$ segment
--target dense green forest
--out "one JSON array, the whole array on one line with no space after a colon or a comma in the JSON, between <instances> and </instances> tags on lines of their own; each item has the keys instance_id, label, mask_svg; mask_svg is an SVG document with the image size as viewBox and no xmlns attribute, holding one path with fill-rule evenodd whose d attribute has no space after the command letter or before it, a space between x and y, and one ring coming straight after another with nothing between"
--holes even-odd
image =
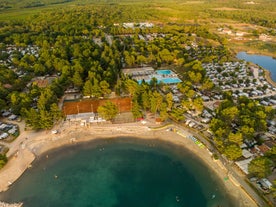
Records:
<instances>
[{"instance_id":1,"label":"dense green forest","mask_svg":"<svg viewBox=\"0 0 276 207\"><path fill-rule=\"evenodd\" d=\"M143 20L166 22L174 22L183 23L183 21L201 21L206 20L209 22L213 19L231 19L240 22L247 22L264 26L275 28L275 17L276 3L275 1L265 0L254 1L253 5L244 0L242 1L233 0L227 1L216 0L200 1L188 1L166 0L139 1L127 0L42 0L38 1L32 0L24 0L20 1L10 0L0 0L0 9L2 10L1 19L9 18L13 16L16 18L29 16L33 13L37 13L43 11L58 9L70 6L71 7L75 7L85 5L85 7L101 7L105 6L116 7L121 7L120 15L106 15L106 17L115 17L114 21L120 20L122 21L126 21L125 16L130 21L138 20ZM36 7L40 7L37 10Z\"/></svg>"},{"instance_id":2,"label":"dense green forest","mask_svg":"<svg viewBox=\"0 0 276 207\"><path fill-rule=\"evenodd\" d=\"M114 89L118 94L127 93L133 95L139 105L138 110L145 108L139 98L142 92L131 92L128 78L121 75L121 67L136 67L142 64L147 64L157 68L163 65L176 65L187 81L180 89L184 93L191 88L194 84L199 86L208 82L200 61L206 62L213 61L226 61L231 59L231 51L219 43L224 41L217 35L210 33L205 25L193 24L160 24L145 28L129 28L114 24L123 22L131 16L123 7L115 5L102 5L97 7L90 7L80 6L47 12L16 21L3 22L0 36L2 52L0 56L2 63L3 78L1 88L1 106L5 108L11 108L14 113L22 115L30 125L36 128L50 128L60 116L57 109L57 101L68 87L78 88L84 96L101 97L109 94ZM27 85L35 76L57 75L56 79L47 88L40 88L35 84ZM185 96L187 100L193 100L194 105L203 104L194 94ZM140 39L139 35L155 35L151 40ZM161 106L156 105L157 109L152 109L153 112L160 112ZM23 49L25 52L28 48L32 53L21 53ZM129 6L129 10L133 11L133 6ZM8 83L11 87L5 87ZM136 8L137 14L141 15ZM187 110L194 107L190 106Z\"/></svg>"},{"instance_id":3,"label":"dense green forest","mask_svg":"<svg viewBox=\"0 0 276 207\"><path fill-rule=\"evenodd\" d=\"M172 1L151 1L146 3L142 1L47 1L22 1L18 2L6 1L1 1L2 5L12 5L6 7L2 7L0 35L1 61L1 86L0 100L1 108L11 108L12 112L26 118L27 123L36 128L50 128L61 115L58 111L57 101L68 87L76 88L80 90L84 96L91 96L96 98L106 96L114 90L118 95L127 94L133 96L135 117L141 116L141 110L148 110L162 114L164 121L169 113L177 120L183 111L173 108L169 102L161 107L162 100L154 92L162 89L170 97L169 90L153 81L148 87L144 82L142 88L127 77L122 76L121 71L122 67L135 67L146 64L158 68L173 65L185 81L177 86L183 95L182 105L184 110L191 110L202 111L202 100L193 92L195 87L206 92L214 87L205 74L200 62L222 62L234 60L225 38L210 31L210 22L206 24L206 20L210 21L212 16L221 15L225 18L235 19L236 17L225 15L229 10L218 10L213 8L228 7L246 10L251 6L260 12L273 3L269 1L261 1L262 7L258 7L245 4L245 2L231 1L227 3L223 1L184 2ZM41 76L53 76L57 76L52 83L45 88L39 87L35 84L29 84L34 77ZM153 22L153 26L142 28L137 24L134 28L124 27L123 22ZM39 10L26 8L30 5L44 7ZM140 37L142 36L149 36L149 40ZM152 105L147 103L152 97ZM16 13L20 16L9 17ZM274 22L266 19L269 24ZM149 89L154 86L155 90ZM273 12L271 8L267 11ZM268 18L272 16L262 16Z\"/></svg>"},{"instance_id":4,"label":"dense green forest","mask_svg":"<svg viewBox=\"0 0 276 207\"><path fill-rule=\"evenodd\" d=\"M65 12L79 11L80 13L83 9L88 12L95 13L94 9L100 11L104 11L104 13L99 13L97 19L98 25L105 26L109 26L115 23L130 22L136 22L149 21L159 25L170 24L199 24L207 26L213 32L222 27L230 27L235 31L240 30L232 26L233 24L239 27L239 24L247 23L247 26L243 26L242 31L247 34L249 40L262 34L266 34L273 37L274 41L266 42L256 41L250 41L243 44L229 44L233 48L242 46L247 49L249 48L258 50L264 53L275 54L275 36L276 2L268 0L250 1L243 0L241 1L234 0L226 1L219 0L197 1L158 0L146 1L118 0L49 0L33 1L29 0L19 1L12 1L0 0L0 27L4 26L9 22L29 19L32 21L43 13L57 13L61 10Z\"/></svg>"}]
</instances>

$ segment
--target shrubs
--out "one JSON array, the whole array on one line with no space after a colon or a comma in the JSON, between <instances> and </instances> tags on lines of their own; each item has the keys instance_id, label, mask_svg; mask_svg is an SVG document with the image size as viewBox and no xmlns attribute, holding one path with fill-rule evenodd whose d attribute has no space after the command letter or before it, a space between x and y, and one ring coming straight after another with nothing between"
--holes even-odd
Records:
<instances>
[{"instance_id":1,"label":"shrubs","mask_svg":"<svg viewBox=\"0 0 276 207\"><path fill-rule=\"evenodd\" d=\"M4 155L0 154L0 169L6 164L8 160L7 159L6 155Z\"/></svg>"}]
</instances>

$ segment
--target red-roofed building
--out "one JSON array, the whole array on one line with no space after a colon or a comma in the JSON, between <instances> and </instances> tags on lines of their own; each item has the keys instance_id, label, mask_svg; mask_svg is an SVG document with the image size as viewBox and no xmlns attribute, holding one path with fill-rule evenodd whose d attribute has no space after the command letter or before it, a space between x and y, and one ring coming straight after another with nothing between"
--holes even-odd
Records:
<instances>
[{"instance_id":1,"label":"red-roofed building","mask_svg":"<svg viewBox=\"0 0 276 207\"><path fill-rule=\"evenodd\" d=\"M260 151L263 155L264 154L271 149L266 145L264 144L261 145L256 147L260 150Z\"/></svg>"},{"instance_id":2,"label":"red-roofed building","mask_svg":"<svg viewBox=\"0 0 276 207\"><path fill-rule=\"evenodd\" d=\"M35 81L32 83L36 85L40 88L43 88L47 86L48 84L48 80L44 79L39 79Z\"/></svg>"},{"instance_id":3,"label":"red-roofed building","mask_svg":"<svg viewBox=\"0 0 276 207\"><path fill-rule=\"evenodd\" d=\"M213 104L214 109L218 108L220 104L220 101L217 101L214 103Z\"/></svg>"},{"instance_id":4,"label":"red-roofed building","mask_svg":"<svg viewBox=\"0 0 276 207\"><path fill-rule=\"evenodd\" d=\"M10 84L4 84L3 87L7 89L13 88L12 87L12 85Z\"/></svg>"},{"instance_id":5,"label":"red-roofed building","mask_svg":"<svg viewBox=\"0 0 276 207\"><path fill-rule=\"evenodd\" d=\"M161 124L162 123L161 118L159 118L159 117L155 119L156 124Z\"/></svg>"}]
</instances>

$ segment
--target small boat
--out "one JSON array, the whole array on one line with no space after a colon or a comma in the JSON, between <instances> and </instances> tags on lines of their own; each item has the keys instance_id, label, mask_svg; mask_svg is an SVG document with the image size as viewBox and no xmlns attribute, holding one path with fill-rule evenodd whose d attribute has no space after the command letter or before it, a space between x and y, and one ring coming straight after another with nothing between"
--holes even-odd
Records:
<instances>
[{"instance_id":1,"label":"small boat","mask_svg":"<svg viewBox=\"0 0 276 207\"><path fill-rule=\"evenodd\" d=\"M216 196L214 193L212 196L212 198L213 200Z\"/></svg>"},{"instance_id":2,"label":"small boat","mask_svg":"<svg viewBox=\"0 0 276 207\"><path fill-rule=\"evenodd\" d=\"M179 196L176 196L176 201L179 202L180 200Z\"/></svg>"}]
</instances>

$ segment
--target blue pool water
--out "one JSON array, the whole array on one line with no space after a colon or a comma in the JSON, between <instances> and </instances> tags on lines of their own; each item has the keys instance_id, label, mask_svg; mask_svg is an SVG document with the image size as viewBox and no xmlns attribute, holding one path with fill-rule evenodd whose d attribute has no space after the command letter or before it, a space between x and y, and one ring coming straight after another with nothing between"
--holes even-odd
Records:
<instances>
[{"instance_id":1,"label":"blue pool water","mask_svg":"<svg viewBox=\"0 0 276 207\"><path fill-rule=\"evenodd\" d=\"M164 78L161 80L159 80L167 84L179 83L182 82L179 78Z\"/></svg>"},{"instance_id":2,"label":"blue pool water","mask_svg":"<svg viewBox=\"0 0 276 207\"><path fill-rule=\"evenodd\" d=\"M170 70L156 70L156 74L152 74L154 75L148 77L144 79L146 83L150 83L152 77L154 77L156 78L158 83L162 82L166 84L174 84L182 82L177 76L176 78L176 74ZM142 80L138 80L138 83L141 84L142 82Z\"/></svg>"},{"instance_id":3,"label":"blue pool water","mask_svg":"<svg viewBox=\"0 0 276 207\"><path fill-rule=\"evenodd\" d=\"M159 83L162 82L166 84L173 84L183 82L178 78L157 78L157 82ZM152 80L148 79L144 81L147 83L151 83L149 82ZM141 84L142 82L142 80L138 80L138 83Z\"/></svg>"},{"instance_id":4,"label":"blue pool water","mask_svg":"<svg viewBox=\"0 0 276 207\"><path fill-rule=\"evenodd\" d=\"M157 70L156 73L160 75L169 75L173 72L170 70Z\"/></svg>"},{"instance_id":5,"label":"blue pool water","mask_svg":"<svg viewBox=\"0 0 276 207\"><path fill-rule=\"evenodd\" d=\"M239 206L226 192L221 182L207 166L194 155L184 148L164 142L156 140L143 140L128 138L118 138L114 139L103 139L64 148L49 152L38 159L9 190L1 195L0 199L4 201L15 202L23 201L25 207L176 207L180 206L195 207L207 207L222 206L226 207Z\"/></svg>"}]
</instances>

